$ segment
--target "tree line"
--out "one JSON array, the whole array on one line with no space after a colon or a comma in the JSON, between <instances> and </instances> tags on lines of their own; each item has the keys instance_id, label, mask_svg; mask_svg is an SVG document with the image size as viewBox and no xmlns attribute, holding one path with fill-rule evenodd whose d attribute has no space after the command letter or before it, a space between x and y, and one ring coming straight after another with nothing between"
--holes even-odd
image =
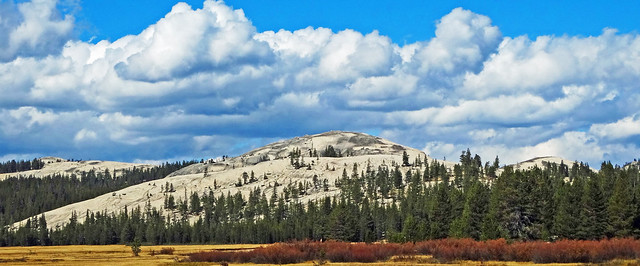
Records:
<instances>
[{"instance_id":1,"label":"tree line","mask_svg":"<svg viewBox=\"0 0 640 266\"><path fill-rule=\"evenodd\" d=\"M92 170L78 175L74 174L68 175L58 174L42 177L13 177L0 181L0 226L7 225L47 211L73 203L89 199L103 194L147 181L163 178L176 170L197 162L198 161L181 161L183 162L165 163L157 167L147 168L136 168L119 170L117 175L108 170L96 172Z\"/></svg>"},{"instance_id":2,"label":"tree line","mask_svg":"<svg viewBox=\"0 0 640 266\"><path fill-rule=\"evenodd\" d=\"M179 243L269 243L301 239L370 242L382 240L402 242L450 238L470 238L478 240L500 239L527 241L531 240L584 239L592 240L623 237L640 237L640 177L638 168L613 166L610 162L602 163L600 171L595 172L583 163L563 164L547 163L545 167L520 170L506 167L498 174L499 159L483 164L479 156L474 156L467 150L460 155L460 163L450 170L436 161L404 158L402 163L388 165L354 164L349 172L345 169L335 185L343 191L340 195L303 202L300 197L323 187L306 184L289 184L287 194L271 188L255 188L246 198L241 194L223 194L214 189L201 193L164 189L165 197L175 199L161 208L152 207L149 203L143 208L124 209L116 213L87 211L87 221L79 222L75 214L66 225L47 230L45 217L33 218L30 222L15 230L4 228L0 231L0 245L95 244L127 243L136 240L152 244ZM198 217L194 223L188 220L193 216Z\"/></svg>"},{"instance_id":3,"label":"tree line","mask_svg":"<svg viewBox=\"0 0 640 266\"><path fill-rule=\"evenodd\" d=\"M5 173L11 173L23 171L36 170L40 169L44 167L45 163L39 159L35 158L32 160L18 160L20 161L13 160L4 162L0 162L0 174Z\"/></svg>"}]
</instances>

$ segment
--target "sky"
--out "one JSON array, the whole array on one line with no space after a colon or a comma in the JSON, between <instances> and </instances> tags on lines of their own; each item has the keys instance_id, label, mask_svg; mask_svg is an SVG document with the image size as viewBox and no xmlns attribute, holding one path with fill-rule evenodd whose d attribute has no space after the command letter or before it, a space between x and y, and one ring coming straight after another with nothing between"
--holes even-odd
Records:
<instances>
[{"instance_id":1,"label":"sky","mask_svg":"<svg viewBox=\"0 0 640 266\"><path fill-rule=\"evenodd\" d=\"M552 155L585 162L598 169L602 160L622 164L640 156L640 36L638 32L640 5L639 1L620 1L608 6L599 1L247 1L165 1L156 0L120 1L42 0L22 1L0 0L0 160L55 156L66 158L151 162L238 155L276 140L334 130L362 131L422 150L434 158L456 161L462 151L468 148L488 162L499 156L502 163L513 163L534 157Z\"/></svg>"}]
</instances>

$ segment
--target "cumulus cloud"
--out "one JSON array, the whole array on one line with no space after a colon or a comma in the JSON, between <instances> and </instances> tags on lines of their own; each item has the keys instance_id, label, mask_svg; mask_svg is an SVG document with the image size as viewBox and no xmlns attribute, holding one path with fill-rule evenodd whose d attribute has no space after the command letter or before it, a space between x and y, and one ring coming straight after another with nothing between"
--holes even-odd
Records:
<instances>
[{"instance_id":1,"label":"cumulus cloud","mask_svg":"<svg viewBox=\"0 0 640 266\"><path fill-rule=\"evenodd\" d=\"M618 35L614 29L605 29L601 36L591 36L586 38L563 36L559 37L551 36L541 36L531 41L526 35L513 38L507 37L501 43L498 52L492 55L484 64L482 71L478 73L466 73L462 91L472 94L477 97L485 97L489 95L518 93L524 90L552 96L557 88L566 84L596 84L600 82L613 85L622 89L631 89L633 82L638 82L640 75L640 40L637 35Z\"/></svg>"},{"instance_id":2,"label":"cumulus cloud","mask_svg":"<svg viewBox=\"0 0 640 266\"><path fill-rule=\"evenodd\" d=\"M626 117L612 123L600 124L594 124L591 126L589 131L595 135L602 138L613 139L622 139L634 136L640 135L640 114L636 114Z\"/></svg>"},{"instance_id":3,"label":"cumulus cloud","mask_svg":"<svg viewBox=\"0 0 640 266\"><path fill-rule=\"evenodd\" d=\"M94 131L86 129L82 129L75 135L74 140L77 143L83 142L96 141L97 139L97 135Z\"/></svg>"},{"instance_id":4,"label":"cumulus cloud","mask_svg":"<svg viewBox=\"0 0 640 266\"><path fill-rule=\"evenodd\" d=\"M70 15L62 15L56 8L57 0L34 0L30 2L24 2L16 4L12 1L3 1L0 5L0 62L4 62L13 60L17 57L26 57L35 56L40 57L59 52L64 44L70 39L73 28L74 18Z\"/></svg>"},{"instance_id":5,"label":"cumulus cloud","mask_svg":"<svg viewBox=\"0 0 640 266\"><path fill-rule=\"evenodd\" d=\"M281 30L276 33L269 31L257 35L256 39L267 42L274 51L278 52L286 62L282 62L284 67L291 67L292 73L286 73L292 76L292 85L308 87L310 83L330 84L337 82L342 85L364 76L382 75L391 73L391 68L399 59L398 55L394 52L395 46L388 37L379 35L377 31L366 34L347 29L336 33L324 28L313 29L308 28L292 32Z\"/></svg>"},{"instance_id":6,"label":"cumulus cloud","mask_svg":"<svg viewBox=\"0 0 640 266\"><path fill-rule=\"evenodd\" d=\"M640 95L640 36L636 33L622 34L607 28L598 36L504 36L489 17L461 8L454 9L436 22L435 36L431 39L400 45L376 31L363 33L349 29L338 31L322 27L259 32L242 10L231 8L221 1L207 0L199 10L179 2L170 12L137 35L129 35L111 42L106 40L90 43L70 39L74 17L57 12L55 0L34 0L17 4L11 1L0 3L0 129L0 143L6 143L0 155L57 155L63 157L155 161L171 158L205 158L239 154L277 139L332 130L379 130L382 137L423 149L433 157L455 160L466 147L490 161L497 155L505 162L514 162L536 156L555 155L599 165L599 160L629 161L638 155Z\"/></svg>"},{"instance_id":7,"label":"cumulus cloud","mask_svg":"<svg viewBox=\"0 0 640 266\"><path fill-rule=\"evenodd\" d=\"M414 58L419 62L418 71L423 72L433 72L436 74L449 74L469 71L473 72L478 71L484 59L496 49L501 39L501 33L496 26L491 25L491 21L488 17L460 8L456 8L442 18L438 23L436 27L435 38L425 43L415 51Z\"/></svg>"},{"instance_id":8,"label":"cumulus cloud","mask_svg":"<svg viewBox=\"0 0 640 266\"><path fill-rule=\"evenodd\" d=\"M233 69L245 65L259 65L272 61L271 52L267 44L254 39L255 28L247 19L241 10L233 10L222 2L206 1L202 9L193 10L187 3L177 3L164 18L148 28L139 35L130 39L125 48L136 52L115 66L117 73L127 79L134 79L148 81L170 80L199 72Z\"/></svg>"}]
</instances>

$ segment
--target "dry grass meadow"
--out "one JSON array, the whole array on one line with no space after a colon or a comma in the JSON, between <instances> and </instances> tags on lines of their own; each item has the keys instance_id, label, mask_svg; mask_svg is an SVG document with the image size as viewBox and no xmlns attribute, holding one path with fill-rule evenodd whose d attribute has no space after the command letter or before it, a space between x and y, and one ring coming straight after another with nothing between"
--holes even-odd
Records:
<instances>
[{"instance_id":1,"label":"dry grass meadow","mask_svg":"<svg viewBox=\"0 0 640 266\"><path fill-rule=\"evenodd\" d=\"M142 246L142 250L138 257L133 256L130 246L120 245L111 245L99 246L80 245L76 246L47 246L25 247L0 247L0 265L220 265L220 263L198 263L184 262L188 254L201 251L220 250L250 250L261 245L174 245L152 246ZM374 263L325 263L329 265L433 265L437 262L429 256L403 256L394 257L387 261ZM531 263L511 262L484 262L460 261L453 264L464 265L527 265ZM613 261L605 265L639 265L637 261ZM158 254L162 248L174 248L173 254ZM318 262L309 262L291 265L317 265ZM579 265L577 264L561 264L565 265ZM240 265L231 263L228 265Z\"/></svg>"},{"instance_id":2,"label":"dry grass meadow","mask_svg":"<svg viewBox=\"0 0 640 266\"><path fill-rule=\"evenodd\" d=\"M175 263L187 257L187 254L200 251L219 250L232 250L251 249L261 245L177 245L155 246L141 246L142 250L138 257L133 256L130 246L120 245L90 246L91 245L79 245L77 246L49 246L27 247L4 247L0 248L0 265L166 265ZM158 254L162 248L168 247L176 249L172 255ZM196 264L199 265L208 265L206 264Z\"/></svg>"}]
</instances>

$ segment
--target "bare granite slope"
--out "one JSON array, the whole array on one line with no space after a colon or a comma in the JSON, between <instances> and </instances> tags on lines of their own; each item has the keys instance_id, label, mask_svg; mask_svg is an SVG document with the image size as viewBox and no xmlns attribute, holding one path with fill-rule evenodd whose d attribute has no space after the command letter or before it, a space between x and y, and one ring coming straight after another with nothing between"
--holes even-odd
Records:
<instances>
[{"instance_id":1,"label":"bare granite slope","mask_svg":"<svg viewBox=\"0 0 640 266\"><path fill-rule=\"evenodd\" d=\"M245 196L258 187L269 196L275 188L280 194L286 186L298 183L313 183L314 179L322 181L326 180L330 187L326 191L321 185L312 187L299 196L299 200L306 201L337 194L341 191L335 187L335 180L342 176L344 170L351 174L354 164L360 169L364 169L369 164L373 166L392 167L402 164L402 154L406 151L412 161L418 157L422 160L429 159L422 151L400 145L381 138L360 133L335 131L325 133L294 138L273 143L246 153L240 156L216 162L209 161L188 166L173 173L163 179L155 180L132 186L88 200L68 205L45 213L49 227L55 227L69 222L72 212L76 212L80 221L84 220L86 210L116 212L127 206L129 210L149 204L159 209L163 208L165 197L172 194L177 201L194 192L201 194L211 191L216 195L241 192ZM309 156L315 148L318 154L330 145L343 154L350 156L334 157ZM300 150L302 160L309 166L298 168L291 165L289 153L295 149ZM244 173L253 173L257 177L257 181L239 186L236 185ZM174 191L165 194L167 182L173 186ZM454 165L448 161L445 165Z\"/></svg>"},{"instance_id":2,"label":"bare granite slope","mask_svg":"<svg viewBox=\"0 0 640 266\"><path fill-rule=\"evenodd\" d=\"M131 169L135 167L140 168L150 168L154 165L145 164L127 163L121 162L92 160L86 161L68 161L68 160L56 157L44 157L40 158L45 164L42 169L11 173L0 174L0 181L10 177L30 177L30 176L39 178L50 175L59 174L70 176L70 175L75 174L79 177L82 172L96 171L94 172L103 172L107 169L112 174L119 175L124 169Z\"/></svg>"},{"instance_id":3,"label":"bare granite slope","mask_svg":"<svg viewBox=\"0 0 640 266\"><path fill-rule=\"evenodd\" d=\"M408 171L412 166L401 166L404 152L408 154L411 162L417 158L423 161L432 159L419 150L400 145L381 138L361 133L336 131L300 137L279 141L251 151L237 157L216 161L211 160L191 165L177 171L164 178L132 186L88 200L68 205L45 213L49 227L60 226L68 222L73 212L77 213L77 218L81 221L85 219L86 210L96 211L119 212L127 206L129 210L138 207L143 208L147 204L163 210L165 198L171 195L178 201L194 192L200 194L213 192L216 197L223 194L240 192L245 196L257 188L268 195L274 192L281 194L285 187L299 183L313 183L314 179L322 182L326 179L329 186L326 191L322 185L314 186L302 192L297 199L304 202L330 196L338 195L341 191L335 186L335 182L345 170L350 174L354 166L361 170L370 165L376 167L401 167L403 172ZM564 160L565 164L571 161L556 157L540 157L513 165L517 169L525 169L536 166L543 167L546 162L559 163ZM312 156L314 149L319 154L330 145L347 157L335 157ZM293 167L289 155L292 150L299 150L306 167ZM257 180L246 184L241 178L245 173L249 176L252 172ZM452 173L453 162L437 161L444 164ZM167 193L166 184L170 184L174 190ZM13 226L27 221L23 220Z\"/></svg>"}]
</instances>

